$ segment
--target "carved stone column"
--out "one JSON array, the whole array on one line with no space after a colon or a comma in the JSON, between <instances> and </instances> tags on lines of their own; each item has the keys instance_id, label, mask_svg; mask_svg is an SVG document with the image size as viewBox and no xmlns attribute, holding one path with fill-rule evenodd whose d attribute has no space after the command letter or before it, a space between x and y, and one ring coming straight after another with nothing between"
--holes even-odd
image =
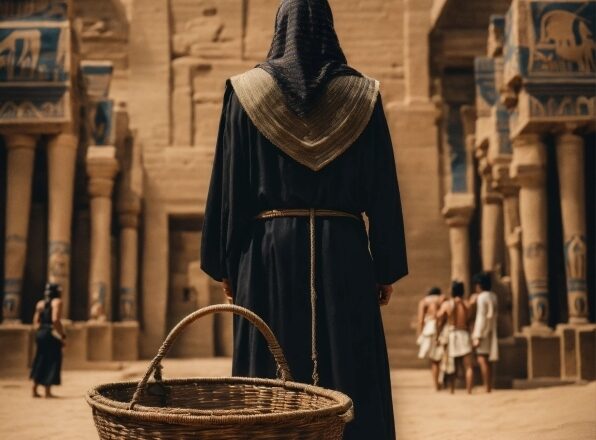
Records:
<instances>
[{"instance_id":1,"label":"carved stone column","mask_svg":"<svg viewBox=\"0 0 596 440\"><path fill-rule=\"evenodd\" d=\"M7 149L7 185L4 278L3 318L7 321L20 321L21 317L22 281L27 249L27 241L31 199L31 190L33 173L35 149L37 140L35 136L23 134L24 135L9 135L4 138Z\"/></svg>"},{"instance_id":2,"label":"carved stone column","mask_svg":"<svg viewBox=\"0 0 596 440\"><path fill-rule=\"evenodd\" d=\"M51 138L48 144L49 194L49 209L48 282L60 284L63 290L62 296L64 317L69 317L70 301L69 283L70 279L71 230L73 207L73 198L76 156L78 144L78 139L74 134L63 133Z\"/></svg>"},{"instance_id":3,"label":"carved stone column","mask_svg":"<svg viewBox=\"0 0 596 440\"><path fill-rule=\"evenodd\" d=\"M115 148L108 146L102 147L89 147L86 160L87 171L89 178L89 184L88 189L91 200L91 257L89 287L89 296L90 318L94 320L103 321L110 320L112 315L111 292L111 243L112 193L115 177L119 168L118 162L115 156Z\"/></svg>"},{"instance_id":4,"label":"carved stone column","mask_svg":"<svg viewBox=\"0 0 596 440\"><path fill-rule=\"evenodd\" d=\"M586 277L587 267L586 222L584 171L584 142L582 137L571 133L563 133L557 137L556 144L561 204L564 244L564 252L566 269L569 318L569 323L588 323L587 281Z\"/></svg>"},{"instance_id":5,"label":"carved stone column","mask_svg":"<svg viewBox=\"0 0 596 440\"><path fill-rule=\"evenodd\" d=\"M509 165L503 165L497 170L493 170L493 175L497 174L501 176L497 181L499 190L503 196L504 230L504 236L509 259L508 273L510 278L511 290L512 312L512 324L514 332L519 332L528 320L528 303L526 290L522 257L522 238L519 211L519 188L510 181L509 176Z\"/></svg>"},{"instance_id":6,"label":"carved stone column","mask_svg":"<svg viewBox=\"0 0 596 440\"><path fill-rule=\"evenodd\" d=\"M120 227L120 277L119 300L119 318L123 321L136 321L138 317L137 290L138 266L138 229L139 217L141 206L140 198L131 191L126 191L121 196L118 203L118 207Z\"/></svg>"},{"instance_id":7,"label":"carved stone column","mask_svg":"<svg viewBox=\"0 0 596 440\"><path fill-rule=\"evenodd\" d=\"M481 188L482 216L481 214L481 238L482 244L481 248L482 266L483 270L496 274L495 270L502 266L503 246L503 218L502 195L493 189L491 169L485 158L480 159L480 174L482 179Z\"/></svg>"},{"instance_id":8,"label":"carved stone column","mask_svg":"<svg viewBox=\"0 0 596 440\"><path fill-rule=\"evenodd\" d=\"M531 327L539 329L546 329L549 317L547 241L547 197L545 184L546 176L546 148L538 134L523 134L516 137L513 141L513 161L511 167L511 176L520 185L519 198L520 220L522 231L523 259L530 309Z\"/></svg>"},{"instance_id":9,"label":"carved stone column","mask_svg":"<svg viewBox=\"0 0 596 440\"><path fill-rule=\"evenodd\" d=\"M445 198L445 206L443 210L443 214L449 227L449 234L451 254L451 275L453 280L458 280L464 282L466 289L470 290L470 247L469 232L468 228L472 214L474 210L474 199L472 194L463 193L459 194L455 193L449 193Z\"/></svg>"}]
</instances>

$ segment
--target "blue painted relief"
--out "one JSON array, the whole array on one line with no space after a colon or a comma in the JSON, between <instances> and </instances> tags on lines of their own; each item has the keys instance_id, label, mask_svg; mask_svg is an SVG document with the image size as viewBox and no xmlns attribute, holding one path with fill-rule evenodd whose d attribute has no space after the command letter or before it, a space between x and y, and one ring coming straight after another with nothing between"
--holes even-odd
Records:
<instances>
[{"instance_id":1,"label":"blue painted relief","mask_svg":"<svg viewBox=\"0 0 596 440\"><path fill-rule=\"evenodd\" d=\"M509 124L510 114L506 107L502 104L498 103L496 107L496 118L497 128L499 143L499 153L504 154L512 154L512 147L510 139L510 133Z\"/></svg>"},{"instance_id":2,"label":"blue painted relief","mask_svg":"<svg viewBox=\"0 0 596 440\"><path fill-rule=\"evenodd\" d=\"M587 283L586 279L587 275L586 269L587 261L587 247L585 237L581 235L574 235L564 243L564 254L567 278L567 287L568 291L586 291L587 287Z\"/></svg>"},{"instance_id":3,"label":"blue painted relief","mask_svg":"<svg viewBox=\"0 0 596 440\"><path fill-rule=\"evenodd\" d=\"M53 82L64 82L68 80L69 76L66 63L66 53L68 49L68 30L60 27L20 27L18 28L0 28L0 82L46 81Z\"/></svg>"},{"instance_id":4,"label":"blue painted relief","mask_svg":"<svg viewBox=\"0 0 596 440\"><path fill-rule=\"evenodd\" d=\"M592 97L577 95L568 90L559 91L555 90L533 93L530 97L530 116L535 117L593 117L595 113L595 98L592 94Z\"/></svg>"},{"instance_id":5,"label":"blue painted relief","mask_svg":"<svg viewBox=\"0 0 596 440\"><path fill-rule=\"evenodd\" d=\"M529 57L529 49L526 47L520 47L517 42L516 30L514 24L517 12L513 5L508 11L505 17L505 29L503 55L505 70L507 73L506 77L515 76L519 76L523 77L527 76L527 61Z\"/></svg>"},{"instance_id":6,"label":"blue painted relief","mask_svg":"<svg viewBox=\"0 0 596 440\"><path fill-rule=\"evenodd\" d=\"M447 141L449 145L450 151L451 179L451 191L455 193L467 192L467 156L460 112L458 107L453 106L449 108L447 122Z\"/></svg>"},{"instance_id":7,"label":"blue painted relief","mask_svg":"<svg viewBox=\"0 0 596 440\"><path fill-rule=\"evenodd\" d=\"M474 65L476 90L479 95L488 106L493 106L496 102L498 98L495 82L495 62L493 58L483 57L476 57L474 60Z\"/></svg>"},{"instance_id":8,"label":"blue painted relief","mask_svg":"<svg viewBox=\"0 0 596 440\"><path fill-rule=\"evenodd\" d=\"M505 29L505 17L504 15L496 14L492 14L489 18L490 25L493 26L493 27L496 31L501 33L501 35L504 35Z\"/></svg>"},{"instance_id":9,"label":"blue painted relief","mask_svg":"<svg viewBox=\"0 0 596 440\"><path fill-rule=\"evenodd\" d=\"M108 99L113 68L112 63L103 61L84 61L81 65L81 72L83 76L86 92L89 98L89 105L87 108L88 115L87 119L88 123L89 135L94 145L100 146L113 144L113 101Z\"/></svg>"},{"instance_id":10,"label":"blue painted relief","mask_svg":"<svg viewBox=\"0 0 596 440\"><path fill-rule=\"evenodd\" d=\"M92 136L94 140L95 145L108 145L112 144L111 132L112 128L113 102L110 100L105 100L97 103L95 107L95 113Z\"/></svg>"},{"instance_id":11,"label":"blue painted relief","mask_svg":"<svg viewBox=\"0 0 596 440\"><path fill-rule=\"evenodd\" d=\"M70 68L71 32L68 14L68 2L56 0L14 0L0 2L0 92L3 96L0 100L0 124L34 123L40 121L46 122L65 123L72 117L69 104L66 98L71 79Z\"/></svg>"},{"instance_id":12,"label":"blue painted relief","mask_svg":"<svg viewBox=\"0 0 596 440\"><path fill-rule=\"evenodd\" d=\"M533 76L545 75L549 76L562 74L576 76L587 76L592 77L596 69L596 47L594 38L596 34L596 2L552 2L538 1L530 3L530 8L533 32L533 47L530 53L529 70Z\"/></svg>"},{"instance_id":13,"label":"blue painted relief","mask_svg":"<svg viewBox=\"0 0 596 440\"><path fill-rule=\"evenodd\" d=\"M63 97L66 87L63 86L59 87L11 88L0 89L2 93L2 100L0 100L0 122L5 121L57 118L59 119L67 117Z\"/></svg>"}]
</instances>

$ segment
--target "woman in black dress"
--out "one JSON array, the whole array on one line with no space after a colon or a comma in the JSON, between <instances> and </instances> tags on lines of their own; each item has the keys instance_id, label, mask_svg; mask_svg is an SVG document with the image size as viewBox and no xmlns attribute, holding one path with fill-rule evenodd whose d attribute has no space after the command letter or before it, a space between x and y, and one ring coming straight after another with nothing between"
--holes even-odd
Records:
<instances>
[{"instance_id":1,"label":"woman in black dress","mask_svg":"<svg viewBox=\"0 0 596 440\"><path fill-rule=\"evenodd\" d=\"M60 385L61 379L62 350L66 336L60 320L62 305L60 297L61 287L57 284L47 283L44 295L44 299L37 302L33 323L36 327L36 354L33 363L30 377L33 381L33 397L40 397L38 390L39 385L43 385L45 389L45 398L54 397L51 392L51 385Z\"/></svg>"}]
</instances>

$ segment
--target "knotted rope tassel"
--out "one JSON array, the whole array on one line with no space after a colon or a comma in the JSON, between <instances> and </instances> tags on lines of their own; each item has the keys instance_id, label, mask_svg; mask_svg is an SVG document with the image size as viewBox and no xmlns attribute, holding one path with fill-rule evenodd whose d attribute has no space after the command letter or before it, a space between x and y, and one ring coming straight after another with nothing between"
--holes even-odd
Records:
<instances>
[{"instance_id":1,"label":"knotted rope tassel","mask_svg":"<svg viewBox=\"0 0 596 440\"><path fill-rule=\"evenodd\" d=\"M317 341L316 325L317 315L316 305L317 301L316 282L316 244L315 225L316 217L314 209L309 209L309 216L310 242L310 289L311 311L311 357L313 364L313 374L312 372L313 385L318 386L319 381L318 364Z\"/></svg>"}]
</instances>

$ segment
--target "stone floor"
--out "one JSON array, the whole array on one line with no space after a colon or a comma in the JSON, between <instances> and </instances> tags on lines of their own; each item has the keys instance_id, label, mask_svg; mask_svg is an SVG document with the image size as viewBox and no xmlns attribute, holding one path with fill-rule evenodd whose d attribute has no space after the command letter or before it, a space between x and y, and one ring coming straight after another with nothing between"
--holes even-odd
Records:
<instances>
[{"instance_id":1,"label":"stone floor","mask_svg":"<svg viewBox=\"0 0 596 440\"><path fill-rule=\"evenodd\" d=\"M488 395L478 388L472 397L460 391L453 396L443 392L437 393L429 388L428 372L421 370L394 370L393 375L394 395L399 440L465 439L542 440L596 440L596 383L520 391L515 390L497 391ZM137 362L98 371L65 371L63 377L64 386L55 389L60 398L52 400L30 398L29 384L24 377L0 378L0 438L4 440L92 439L96 436L89 408L83 399L86 390L94 384L138 377L147 363ZM229 359L210 359L206 360L176 360L165 363L164 373L165 377L201 375L226 375L229 371Z\"/></svg>"}]
</instances>

